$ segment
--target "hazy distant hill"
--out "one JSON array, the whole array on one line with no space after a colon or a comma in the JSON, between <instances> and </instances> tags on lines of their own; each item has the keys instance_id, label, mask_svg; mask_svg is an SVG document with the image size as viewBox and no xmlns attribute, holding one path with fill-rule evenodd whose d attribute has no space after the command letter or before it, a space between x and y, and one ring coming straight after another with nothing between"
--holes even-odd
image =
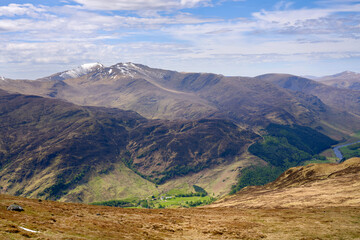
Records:
<instances>
[{"instance_id":1,"label":"hazy distant hill","mask_svg":"<svg viewBox=\"0 0 360 240\"><path fill-rule=\"evenodd\" d=\"M360 90L360 73L357 73L349 71L344 72L333 75L322 77L315 80L322 82L321 83L339 88L349 89L356 90Z\"/></svg>"}]
</instances>

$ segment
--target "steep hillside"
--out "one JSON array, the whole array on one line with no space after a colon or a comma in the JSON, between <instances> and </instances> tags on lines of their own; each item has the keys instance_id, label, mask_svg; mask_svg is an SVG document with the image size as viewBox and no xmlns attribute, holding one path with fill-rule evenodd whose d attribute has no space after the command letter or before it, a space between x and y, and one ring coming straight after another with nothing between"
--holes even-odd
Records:
<instances>
[{"instance_id":1,"label":"steep hillside","mask_svg":"<svg viewBox=\"0 0 360 240\"><path fill-rule=\"evenodd\" d=\"M72 104L57 100L45 99L35 96L27 96L16 94L11 94L1 91L0 107L1 141L1 180L1 191L17 195L32 196L45 196L57 199L67 188L84 180L93 172L106 167L113 162L120 161L121 151L125 151L128 139L128 132L125 128L135 126L137 121L143 121L142 117L135 113L117 110L113 111L93 111L88 108L78 107Z\"/></svg>"},{"instance_id":2,"label":"steep hillside","mask_svg":"<svg viewBox=\"0 0 360 240\"><path fill-rule=\"evenodd\" d=\"M120 63L109 67L105 67L99 64L84 66L34 81L18 80L0 81L0 88L13 92L17 92L67 100L76 104L117 108L136 111L145 117L153 119L165 119L174 120L180 119L195 120L203 118L222 118L230 120L247 127L254 127L265 126L270 123L307 125L318 129L339 139L360 129L359 118L343 111L336 115L339 110L327 105L331 104L310 94L302 93L296 93L257 78L231 77L207 73L183 73L151 68L140 64L126 63ZM358 104L348 101L346 110L357 113ZM339 102L344 94L336 92L335 107L339 107ZM347 124L342 124L345 118Z\"/></svg>"},{"instance_id":3,"label":"steep hillside","mask_svg":"<svg viewBox=\"0 0 360 240\"><path fill-rule=\"evenodd\" d=\"M230 121L214 119L210 120L180 121L147 120L135 112L95 107L82 107L58 100L26 95L12 94L0 90L0 191L8 194L56 199L71 194L66 200L77 201L97 201L134 196L147 196L159 191L154 183L162 183L223 165L230 165L244 153L250 143L259 138L253 132L241 129Z\"/></svg>"},{"instance_id":4,"label":"steep hillside","mask_svg":"<svg viewBox=\"0 0 360 240\"><path fill-rule=\"evenodd\" d=\"M225 198L213 204L212 207L265 208L280 208L295 207L299 208L304 207L323 207L334 206L338 207L351 206L360 206L360 158L352 158L340 164L311 164L306 166L291 168L285 172L275 181L264 186L252 187L245 188L234 195Z\"/></svg>"},{"instance_id":5,"label":"steep hillside","mask_svg":"<svg viewBox=\"0 0 360 240\"><path fill-rule=\"evenodd\" d=\"M331 107L322 113L322 121L326 121L325 125L330 128L328 134L334 129L340 130L341 132L348 133L346 125L355 127L356 130L358 127L360 112L360 106L359 102L360 96L360 92L347 89L341 89L323 84L312 80L296 76L285 74L267 74L256 77L257 79L275 84L283 88L291 91L302 99L305 98L300 94L304 94L309 97L312 96L318 99L325 104L324 107Z\"/></svg>"}]
</instances>

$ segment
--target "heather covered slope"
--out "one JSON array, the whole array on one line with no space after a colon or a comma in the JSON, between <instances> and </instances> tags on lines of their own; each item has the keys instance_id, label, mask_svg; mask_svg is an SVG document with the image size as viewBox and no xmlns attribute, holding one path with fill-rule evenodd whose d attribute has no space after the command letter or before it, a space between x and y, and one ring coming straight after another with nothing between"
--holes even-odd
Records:
<instances>
[{"instance_id":1,"label":"heather covered slope","mask_svg":"<svg viewBox=\"0 0 360 240\"><path fill-rule=\"evenodd\" d=\"M128 132L126 128L135 126L137 122L145 120L136 113L117 110L113 111L109 110L105 111L80 107L57 100L45 99L40 97L11 94L1 91L1 99L0 103L1 113L0 120L1 130L1 191L17 195L32 196L39 196L57 198L70 186L86 180L92 172L107 168L110 164L121 160L121 152L125 151L128 139Z\"/></svg>"},{"instance_id":2,"label":"heather covered slope","mask_svg":"<svg viewBox=\"0 0 360 240\"><path fill-rule=\"evenodd\" d=\"M210 206L215 207L259 208L285 208L294 207L298 208L311 207L360 207L360 158L352 158L340 164L311 164L306 166L291 168L286 171L275 181L263 186L245 188L234 195L224 198Z\"/></svg>"},{"instance_id":3,"label":"heather covered slope","mask_svg":"<svg viewBox=\"0 0 360 240\"><path fill-rule=\"evenodd\" d=\"M77 188L67 200L76 201L100 201L137 195L146 196L159 192L154 183L161 183L222 165L230 164L242 155L249 144L259 137L249 130L243 130L231 122L219 119L186 121L147 120L135 112L95 107L82 107L58 100L10 93L0 90L0 144L1 148L0 161L0 192L25 196L58 199L69 193L72 189Z\"/></svg>"}]
</instances>

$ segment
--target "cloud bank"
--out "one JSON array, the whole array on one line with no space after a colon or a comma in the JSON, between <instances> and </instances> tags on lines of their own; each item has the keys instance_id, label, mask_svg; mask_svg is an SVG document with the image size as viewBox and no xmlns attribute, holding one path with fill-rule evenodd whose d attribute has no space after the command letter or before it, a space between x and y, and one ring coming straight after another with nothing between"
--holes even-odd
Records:
<instances>
[{"instance_id":1,"label":"cloud bank","mask_svg":"<svg viewBox=\"0 0 360 240\"><path fill-rule=\"evenodd\" d=\"M166 68L183 71L195 71L214 72L229 75L254 75L267 72L273 67L273 71L283 71L291 69L296 74L321 74L329 73L327 68L335 66L344 70L357 66L360 55L360 3L350 0L339 1L335 0L319 1L317 7L297 7L293 2L277 1L270 10L261 8L251 13L239 13L238 17L226 18L222 15L208 15L206 11L215 9L220 6L241 6L249 3L245 1L175 0L166 1L160 0L111 1L107 0L75 0L54 6L31 3L0 5L0 75L16 78L36 78L88 62L98 61L108 65L123 61L133 61L156 67ZM314 62L320 66L316 70L315 66Z\"/></svg>"}]
</instances>

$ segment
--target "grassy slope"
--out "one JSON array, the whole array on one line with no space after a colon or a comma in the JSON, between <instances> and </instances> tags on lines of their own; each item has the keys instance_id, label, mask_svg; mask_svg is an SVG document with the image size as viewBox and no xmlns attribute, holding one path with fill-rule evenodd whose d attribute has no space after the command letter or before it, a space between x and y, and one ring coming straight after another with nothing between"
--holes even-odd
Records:
<instances>
[{"instance_id":1,"label":"grassy slope","mask_svg":"<svg viewBox=\"0 0 360 240\"><path fill-rule=\"evenodd\" d=\"M78 196L83 202L88 203L107 200L133 198L138 199L149 199L153 195L159 195L166 194L170 196L182 193L187 193L194 192L192 185L197 185L202 187L208 192L211 197L220 197L226 195L230 190L232 185L236 183L238 176L240 170L248 166L255 164L265 164L262 160L245 153L238 160L228 164L224 164L201 171L198 173L189 174L185 176L172 179L161 185L157 185L142 178L120 163L117 168L103 176L96 176L90 179L88 183L80 184L59 200L62 201L79 202Z\"/></svg>"},{"instance_id":2,"label":"grassy slope","mask_svg":"<svg viewBox=\"0 0 360 240\"><path fill-rule=\"evenodd\" d=\"M357 144L350 145L339 149L343 155L343 158L348 159L354 157L360 157L360 145L359 143L355 143Z\"/></svg>"},{"instance_id":3,"label":"grassy slope","mask_svg":"<svg viewBox=\"0 0 360 240\"><path fill-rule=\"evenodd\" d=\"M158 194L159 190L155 184L143 178L125 166L122 162L114 164L114 169L105 174L98 174L91 176L88 182L78 185L66 195L61 198L60 201L65 201L76 202L80 201L86 203L114 199L119 199L132 198L134 197L142 199L154 195ZM77 199L81 196L81 200Z\"/></svg>"},{"instance_id":4,"label":"grassy slope","mask_svg":"<svg viewBox=\"0 0 360 240\"><path fill-rule=\"evenodd\" d=\"M211 169L205 170L198 173L193 174L172 180L171 180L160 186L164 193L176 188L185 189L189 192L191 190L190 186L194 185L198 185L206 190L211 196L218 197L228 194L231 189L231 186L236 183L241 169L245 168L252 165L263 165L267 163L258 158L248 153L244 153L235 161L229 164L225 164L217 166Z\"/></svg>"}]
</instances>

